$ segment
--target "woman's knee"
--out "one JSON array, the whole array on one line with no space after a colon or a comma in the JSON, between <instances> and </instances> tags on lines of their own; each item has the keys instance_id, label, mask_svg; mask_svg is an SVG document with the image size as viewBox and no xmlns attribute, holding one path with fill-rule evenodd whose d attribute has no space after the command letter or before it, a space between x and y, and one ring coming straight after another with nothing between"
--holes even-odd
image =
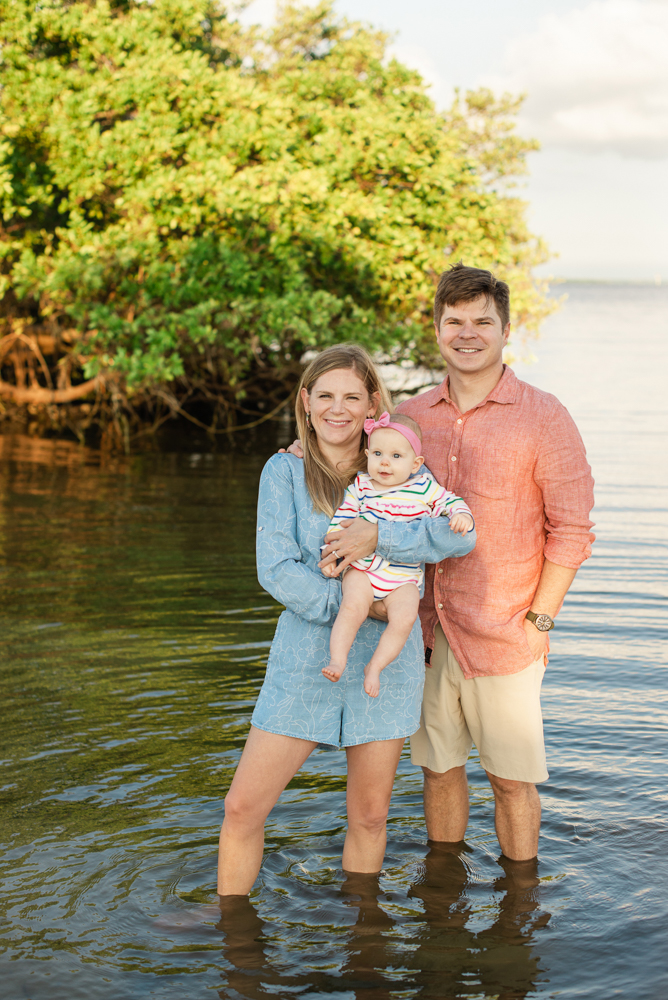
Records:
<instances>
[{"instance_id":1,"label":"woman's knee","mask_svg":"<svg viewBox=\"0 0 668 1000\"><path fill-rule=\"evenodd\" d=\"M348 821L349 827L362 831L370 835L382 834L386 826L389 809L389 805L381 804L369 806L367 809L356 809L351 812L349 809Z\"/></svg>"},{"instance_id":2,"label":"woman's knee","mask_svg":"<svg viewBox=\"0 0 668 1000\"><path fill-rule=\"evenodd\" d=\"M246 795L231 789L224 800L224 818L227 823L236 826L252 827L264 824L267 814L258 807L258 803Z\"/></svg>"}]
</instances>

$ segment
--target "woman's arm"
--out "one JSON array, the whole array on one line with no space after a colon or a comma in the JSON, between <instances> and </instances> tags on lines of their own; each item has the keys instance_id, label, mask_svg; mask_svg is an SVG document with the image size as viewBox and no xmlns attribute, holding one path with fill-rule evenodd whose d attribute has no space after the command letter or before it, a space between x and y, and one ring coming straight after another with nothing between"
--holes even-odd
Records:
<instances>
[{"instance_id":1,"label":"woman's arm","mask_svg":"<svg viewBox=\"0 0 668 1000\"><path fill-rule=\"evenodd\" d=\"M385 558L394 563L410 562L437 563L446 558L466 555L475 547L476 535L473 529L464 537L452 531L447 517L441 516L436 518L426 517L416 519L403 523L396 521L383 521L378 524L378 538L375 550Z\"/></svg>"},{"instance_id":2,"label":"woman's arm","mask_svg":"<svg viewBox=\"0 0 668 1000\"><path fill-rule=\"evenodd\" d=\"M375 552L392 563L436 563L446 558L466 555L474 548L476 540L475 529L463 536L452 531L447 517L424 517L404 523L393 521L379 521L373 524L360 517L346 526L334 536L338 557L342 560L336 568L336 576L353 561L363 558ZM330 545L329 551L323 551L322 565L329 565L336 562Z\"/></svg>"},{"instance_id":3,"label":"woman's arm","mask_svg":"<svg viewBox=\"0 0 668 1000\"><path fill-rule=\"evenodd\" d=\"M332 625L338 611L341 594L340 580L325 577L304 564L297 538L297 514L294 498L291 458L277 455L269 460L262 473L258 500L256 550L258 578L262 587L287 608L307 621L322 625Z\"/></svg>"}]
</instances>

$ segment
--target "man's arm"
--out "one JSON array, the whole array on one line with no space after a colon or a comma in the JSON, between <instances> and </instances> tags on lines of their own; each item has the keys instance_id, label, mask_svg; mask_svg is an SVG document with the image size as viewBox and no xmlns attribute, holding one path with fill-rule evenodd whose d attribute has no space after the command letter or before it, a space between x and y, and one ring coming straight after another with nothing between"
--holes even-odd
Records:
<instances>
[{"instance_id":1,"label":"man's arm","mask_svg":"<svg viewBox=\"0 0 668 1000\"><path fill-rule=\"evenodd\" d=\"M555 618L580 565L591 554L591 545L595 537L590 530L593 525L588 516L594 504L593 481L582 440L574 422L564 407L557 403L546 426L533 477L543 493L547 535L544 552L545 560L539 582L529 610ZM549 632L542 633L529 621L525 619L524 626L529 645L536 660L547 651Z\"/></svg>"},{"instance_id":2,"label":"man's arm","mask_svg":"<svg viewBox=\"0 0 668 1000\"><path fill-rule=\"evenodd\" d=\"M546 614L555 619L563 603L565 597L576 574L577 570L558 565L546 559L530 609L537 614ZM547 663L547 652L549 632L542 632L536 628L534 624L525 618L524 627L529 645L536 661L543 655Z\"/></svg>"}]
</instances>

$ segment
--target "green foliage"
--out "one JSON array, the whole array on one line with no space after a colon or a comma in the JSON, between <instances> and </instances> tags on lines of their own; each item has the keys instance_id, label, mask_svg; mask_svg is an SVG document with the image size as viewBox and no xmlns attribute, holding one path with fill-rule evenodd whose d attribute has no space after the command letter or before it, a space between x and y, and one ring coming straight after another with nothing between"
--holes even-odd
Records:
<instances>
[{"instance_id":1,"label":"green foliage","mask_svg":"<svg viewBox=\"0 0 668 1000\"><path fill-rule=\"evenodd\" d=\"M526 229L523 203L508 193L509 178L523 170L525 153L535 146L513 133L518 100L471 92L443 115L436 112L419 74L386 57L384 35L336 17L328 0L315 7L283 6L273 30L245 29L212 0L79 0L0 0L1 90L0 97L0 290L5 333L27 323L51 336L49 363L62 382L102 373L115 394L129 403L149 405L166 386L179 398L211 399L232 421L241 401L260 406L279 399L295 379L304 350L350 339L395 357L430 358L432 350L431 315L434 281L450 260L492 267L512 284L516 323L533 328L548 311L543 289L531 279L530 268L545 258L545 248Z\"/></svg>"}]
</instances>

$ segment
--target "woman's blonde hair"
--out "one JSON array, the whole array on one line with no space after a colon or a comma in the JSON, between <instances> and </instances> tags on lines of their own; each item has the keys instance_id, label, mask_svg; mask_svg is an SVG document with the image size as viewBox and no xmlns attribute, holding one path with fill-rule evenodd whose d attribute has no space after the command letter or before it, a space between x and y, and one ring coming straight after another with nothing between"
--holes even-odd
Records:
<instances>
[{"instance_id":1,"label":"woman's blonde hair","mask_svg":"<svg viewBox=\"0 0 668 1000\"><path fill-rule=\"evenodd\" d=\"M375 414L376 418L384 411L393 412L391 398L371 358L363 348L353 344L328 347L314 359L305 370L299 384L296 401L295 412L298 434L303 446L305 481L315 509L331 516L342 502L345 489L353 480L358 471L366 470L365 435L361 432L359 453L350 468L342 472L332 469L321 454L315 433L307 420L301 391L304 387L309 395L318 379L328 372L338 369L354 371L363 383L370 397L379 393L379 403Z\"/></svg>"}]
</instances>

